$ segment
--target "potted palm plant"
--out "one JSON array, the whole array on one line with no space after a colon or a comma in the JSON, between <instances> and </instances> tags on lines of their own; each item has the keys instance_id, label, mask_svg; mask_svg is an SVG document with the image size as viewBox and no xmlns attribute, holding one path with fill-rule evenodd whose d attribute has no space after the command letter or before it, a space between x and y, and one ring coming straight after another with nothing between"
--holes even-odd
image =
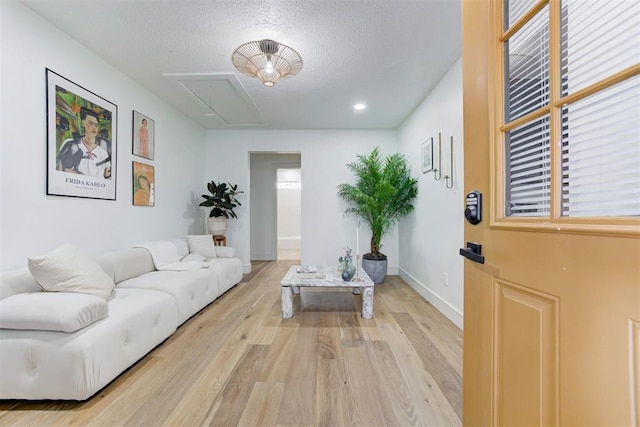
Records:
<instances>
[{"instance_id":1,"label":"potted palm plant","mask_svg":"<svg viewBox=\"0 0 640 427\"><path fill-rule=\"evenodd\" d=\"M215 235L225 235L227 224L227 218L238 218L234 209L242 204L237 200L236 196L245 192L237 190L239 186L221 182L217 184L213 181L206 185L210 195L204 194L201 196L205 199L199 206L212 208L210 212L207 224L209 233Z\"/></svg>"},{"instance_id":2,"label":"potted palm plant","mask_svg":"<svg viewBox=\"0 0 640 427\"><path fill-rule=\"evenodd\" d=\"M380 251L382 239L399 219L411 212L414 208L413 202L418 194L418 180L412 176L406 157L398 153L392 154L383 159L378 146L368 155L357 155L357 161L346 165L355 177L355 184L342 184L338 186L338 195L350 205L345 211L345 215L358 217L368 225L372 234L370 252L362 255L362 267L376 284L383 283L387 272L387 256Z\"/></svg>"}]
</instances>

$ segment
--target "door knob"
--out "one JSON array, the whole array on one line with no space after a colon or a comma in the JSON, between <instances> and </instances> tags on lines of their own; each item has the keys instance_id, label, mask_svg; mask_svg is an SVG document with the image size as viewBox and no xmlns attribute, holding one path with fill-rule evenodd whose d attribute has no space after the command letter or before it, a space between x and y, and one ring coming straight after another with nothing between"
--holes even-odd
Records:
<instances>
[{"instance_id":1,"label":"door knob","mask_svg":"<svg viewBox=\"0 0 640 427\"><path fill-rule=\"evenodd\" d=\"M467 247L459 250L459 254L470 260L484 265L484 256L482 256L482 245L478 243L474 242L467 242Z\"/></svg>"}]
</instances>

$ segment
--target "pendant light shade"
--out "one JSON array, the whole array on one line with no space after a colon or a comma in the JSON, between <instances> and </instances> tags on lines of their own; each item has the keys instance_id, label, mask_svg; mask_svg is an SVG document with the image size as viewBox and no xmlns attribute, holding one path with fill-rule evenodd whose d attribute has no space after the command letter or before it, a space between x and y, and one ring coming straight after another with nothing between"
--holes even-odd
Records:
<instances>
[{"instance_id":1,"label":"pendant light shade","mask_svg":"<svg viewBox=\"0 0 640 427\"><path fill-rule=\"evenodd\" d=\"M233 65L244 74L261 80L265 86L272 87L278 79L291 77L299 73L303 65L302 59L298 53L293 49L287 46L272 40L264 39L266 40L254 41L240 45L233 53L232 58Z\"/></svg>"}]
</instances>

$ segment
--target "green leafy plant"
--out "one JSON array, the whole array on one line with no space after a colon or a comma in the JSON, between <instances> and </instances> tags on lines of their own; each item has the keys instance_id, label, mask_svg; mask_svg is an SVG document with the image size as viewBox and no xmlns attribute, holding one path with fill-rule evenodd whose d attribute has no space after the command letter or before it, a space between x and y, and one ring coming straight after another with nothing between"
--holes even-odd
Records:
<instances>
[{"instance_id":1,"label":"green leafy plant","mask_svg":"<svg viewBox=\"0 0 640 427\"><path fill-rule=\"evenodd\" d=\"M221 182L218 184L212 181L207 184L207 188L211 195L203 194L202 196L205 200L198 206L208 207L212 207L209 216L210 217L238 218L234 210L236 207L241 206L241 203L237 200L236 195L244 193L243 191L239 191L237 185L233 185Z\"/></svg>"},{"instance_id":2,"label":"green leafy plant","mask_svg":"<svg viewBox=\"0 0 640 427\"><path fill-rule=\"evenodd\" d=\"M398 153L392 154L383 159L378 146L368 155L357 155L357 161L346 165L355 177L355 184L342 184L338 186L338 195L351 205L345 211L345 215L358 217L368 224L372 233L371 244L371 252L363 255L364 259L386 259L386 255L380 252L382 237L387 234L398 220L411 212L414 208L413 202L418 193L418 180L412 177L406 157Z\"/></svg>"}]
</instances>

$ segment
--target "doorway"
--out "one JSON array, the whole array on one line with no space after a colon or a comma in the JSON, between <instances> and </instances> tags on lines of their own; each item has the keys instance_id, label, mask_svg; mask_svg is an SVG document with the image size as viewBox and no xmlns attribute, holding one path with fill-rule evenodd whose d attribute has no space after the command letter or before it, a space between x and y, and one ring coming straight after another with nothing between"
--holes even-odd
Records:
<instances>
[{"instance_id":1,"label":"doorway","mask_svg":"<svg viewBox=\"0 0 640 427\"><path fill-rule=\"evenodd\" d=\"M301 260L301 169L279 168L277 171L277 260Z\"/></svg>"},{"instance_id":2,"label":"doorway","mask_svg":"<svg viewBox=\"0 0 640 427\"><path fill-rule=\"evenodd\" d=\"M249 194L250 202L250 247L251 261L270 261L278 259L300 259L302 234L301 229L301 153L295 153L255 152L250 154L250 190ZM278 171L282 170L282 184L279 184ZM280 257L278 251L279 245L283 250ZM290 188L280 190L279 185ZM283 200L278 200L281 195Z\"/></svg>"}]
</instances>

